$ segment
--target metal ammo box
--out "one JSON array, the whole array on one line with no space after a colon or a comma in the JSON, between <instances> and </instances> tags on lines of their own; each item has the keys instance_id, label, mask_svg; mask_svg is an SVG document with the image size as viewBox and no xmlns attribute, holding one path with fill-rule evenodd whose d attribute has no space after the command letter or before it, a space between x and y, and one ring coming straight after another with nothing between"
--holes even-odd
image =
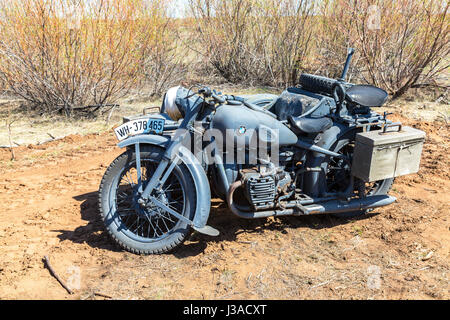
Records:
<instances>
[{"instance_id":1,"label":"metal ammo box","mask_svg":"<svg viewBox=\"0 0 450 320\"><path fill-rule=\"evenodd\" d=\"M366 182L371 182L399 176L418 172L423 145L425 138L425 132L409 127L402 127L401 124L391 124L390 126L386 126L381 130L370 131L357 134L352 167L352 175ZM386 129L398 126L398 130L392 132Z\"/></svg>"}]
</instances>

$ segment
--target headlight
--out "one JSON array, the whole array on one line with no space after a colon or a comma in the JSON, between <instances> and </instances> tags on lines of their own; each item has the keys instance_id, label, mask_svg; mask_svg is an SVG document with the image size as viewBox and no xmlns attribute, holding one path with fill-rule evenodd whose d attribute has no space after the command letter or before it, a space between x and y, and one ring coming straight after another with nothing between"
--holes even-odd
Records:
<instances>
[{"instance_id":1,"label":"headlight","mask_svg":"<svg viewBox=\"0 0 450 320\"><path fill-rule=\"evenodd\" d=\"M168 90L165 95L164 100L164 111L169 115L172 120L177 121L182 118L184 117L184 113L175 102L177 97L177 93L180 88L180 86L176 86L178 87L173 87Z\"/></svg>"}]
</instances>

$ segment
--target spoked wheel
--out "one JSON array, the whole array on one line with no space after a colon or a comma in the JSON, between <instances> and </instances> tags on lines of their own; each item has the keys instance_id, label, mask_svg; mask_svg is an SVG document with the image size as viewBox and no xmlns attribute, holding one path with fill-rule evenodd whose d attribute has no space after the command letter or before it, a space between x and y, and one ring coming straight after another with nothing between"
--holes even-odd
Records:
<instances>
[{"instance_id":1,"label":"spoked wheel","mask_svg":"<svg viewBox=\"0 0 450 320\"><path fill-rule=\"evenodd\" d=\"M178 219L173 217L162 209L151 203L147 206L142 206L138 204L137 169L136 171L135 162L131 162L123 171L120 178L118 186L113 186L111 195L116 195L114 200L116 207L117 213L124 229L128 230L134 235L155 241L160 240L171 232L177 224ZM158 200L178 212L184 211L184 200L186 196L178 173L174 172L157 195ZM141 159L141 170L144 183L144 188L156 168L156 164L151 160L147 159Z\"/></svg>"},{"instance_id":2,"label":"spoked wheel","mask_svg":"<svg viewBox=\"0 0 450 320\"><path fill-rule=\"evenodd\" d=\"M136 167L136 160L134 152L128 151L119 156L108 168L103 178L100 188L100 211L106 228L112 237L120 246L129 251L141 254L151 254L167 252L180 245L186 239L190 232L190 228L187 224L151 202L145 205L138 204L139 194L138 177ZM183 164L178 164L174 169L161 189L153 194L156 199L175 211L192 220L195 210L195 192L192 188L193 182L188 170ZM155 148L141 152L141 167L142 189L144 189L158 165L159 155L163 149Z\"/></svg>"},{"instance_id":3,"label":"spoked wheel","mask_svg":"<svg viewBox=\"0 0 450 320\"><path fill-rule=\"evenodd\" d=\"M353 157L354 146L354 142L349 139L341 139L336 142L332 151L347 156L350 160L349 162L333 157L328 158L325 164L326 180L327 192L343 192L348 188L351 180L351 161ZM359 179L355 178L353 191L361 198L374 195L383 195L388 193L392 186L394 180L393 178L367 183ZM348 218L363 215L371 209L367 210L355 211L350 212L338 213L333 214L334 216Z\"/></svg>"}]
</instances>

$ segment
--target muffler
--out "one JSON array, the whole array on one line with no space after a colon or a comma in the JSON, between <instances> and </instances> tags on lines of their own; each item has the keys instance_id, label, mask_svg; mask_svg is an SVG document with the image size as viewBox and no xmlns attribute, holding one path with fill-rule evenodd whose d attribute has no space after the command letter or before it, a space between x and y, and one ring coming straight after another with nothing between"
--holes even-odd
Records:
<instances>
[{"instance_id":1,"label":"muffler","mask_svg":"<svg viewBox=\"0 0 450 320\"><path fill-rule=\"evenodd\" d=\"M389 205L396 201L395 197L387 195L375 195L364 198L353 199L347 202L345 201L336 200L309 205L302 207L303 214L331 213L338 213L356 211L371 209L384 206Z\"/></svg>"}]
</instances>

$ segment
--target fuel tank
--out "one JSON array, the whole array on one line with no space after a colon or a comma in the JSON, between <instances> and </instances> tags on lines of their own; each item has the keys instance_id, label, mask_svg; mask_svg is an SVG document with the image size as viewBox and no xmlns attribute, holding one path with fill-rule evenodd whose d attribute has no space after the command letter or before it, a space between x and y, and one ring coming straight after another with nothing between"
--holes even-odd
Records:
<instances>
[{"instance_id":1,"label":"fuel tank","mask_svg":"<svg viewBox=\"0 0 450 320\"><path fill-rule=\"evenodd\" d=\"M255 134L258 139L275 145L284 146L295 144L297 141L297 136L286 126L281 122L267 114L253 110L243 105L223 105L218 107L212 121L212 127L222 132L223 137L227 137L227 141L235 140L240 136L245 136L253 138ZM246 139L246 147L250 139Z\"/></svg>"}]
</instances>

